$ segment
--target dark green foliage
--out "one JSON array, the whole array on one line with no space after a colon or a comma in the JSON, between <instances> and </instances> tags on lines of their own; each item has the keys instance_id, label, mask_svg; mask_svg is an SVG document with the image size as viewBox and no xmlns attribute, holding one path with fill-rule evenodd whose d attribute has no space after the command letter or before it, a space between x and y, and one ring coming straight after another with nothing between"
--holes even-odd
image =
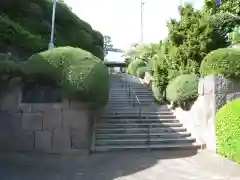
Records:
<instances>
[{"instance_id":1,"label":"dark green foliage","mask_svg":"<svg viewBox=\"0 0 240 180\"><path fill-rule=\"evenodd\" d=\"M231 40L227 38L228 33L229 33L234 30L234 28L240 25L240 16L232 15L234 14L229 13L225 12L227 13L218 13L211 16L210 21L211 24L219 38L217 39L216 40L216 44L221 42L225 43L225 47L229 46L231 44Z\"/></svg>"},{"instance_id":2,"label":"dark green foliage","mask_svg":"<svg viewBox=\"0 0 240 180\"><path fill-rule=\"evenodd\" d=\"M204 6L204 10L210 12L212 14L214 14L220 12L227 12L235 14L240 16L240 8L239 3L240 5L240 0L222 0L220 5L217 5L216 0L205 0Z\"/></svg>"},{"instance_id":3,"label":"dark green foliage","mask_svg":"<svg viewBox=\"0 0 240 180\"><path fill-rule=\"evenodd\" d=\"M81 49L77 48L69 47L61 47L46 51L34 55L26 62L24 64L25 73L28 75L26 81L32 81L30 80L39 81L54 81L58 83L64 96L78 100L84 101L92 103L96 106L103 106L107 103L108 97L108 85L109 79L108 74L108 70L104 63L90 53Z\"/></svg>"},{"instance_id":4,"label":"dark green foliage","mask_svg":"<svg viewBox=\"0 0 240 180\"><path fill-rule=\"evenodd\" d=\"M193 74L185 74L179 76L169 83L166 90L166 96L168 101L177 102L181 103L184 102L195 99L198 95L198 85L199 79L197 75Z\"/></svg>"},{"instance_id":5,"label":"dark green foliage","mask_svg":"<svg viewBox=\"0 0 240 180\"><path fill-rule=\"evenodd\" d=\"M10 20L8 17L4 16L0 16L0 35L1 39L0 40L2 44L3 47L0 49L3 50L4 49L4 45L9 45L17 47L22 48L29 54L31 54L33 52L37 52L47 47L47 41L42 40L41 36L37 35L35 35L26 30L19 24Z\"/></svg>"},{"instance_id":6,"label":"dark green foliage","mask_svg":"<svg viewBox=\"0 0 240 180\"><path fill-rule=\"evenodd\" d=\"M240 107L240 100L238 99L231 102L230 102L225 105L217 112L216 117L215 125L217 150L218 153L228 158L237 162L238 163L240 163L240 140L239 142L240 136L240 113L239 115Z\"/></svg>"},{"instance_id":7,"label":"dark green foliage","mask_svg":"<svg viewBox=\"0 0 240 180\"><path fill-rule=\"evenodd\" d=\"M146 64L143 60L137 59L138 60L133 61L129 64L128 69L129 73L135 76L137 76L137 69L141 67L145 67L146 65Z\"/></svg>"},{"instance_id":8,"label":"dark green foliage","mask_svg":"<svg viewBox=\"0 0 240 180\"><path fill-rule=\"evenodd\" d=\"M206 56L202 62L200 69L200 72L202 76L204 76L214 74L214 75L221 74L227 77L235 78L239 78L240 76L240 51L239 49L231 48L223 48L221 49L220 49L213 51Z\"/></svg>"},{"instance_id":9,"label":"dark green foliage","mask_svg":"<svg viewBox=\"0 0 240 180\"><path fill-rule=\"evenodd\" d=\"M10 46L15 48L21 47L21 51L27 52L19 55L21 56L27 57L29 54L39 52L43 50L43 49L47 49L50 36L51 27L52 5L52 0L10 0L8 1L0 2L0 12L1 16L0 23L0 33L1 37L0 42L2 47ZM63 3L58 2L56 10L55 31L55 46L72 46L81 48L90 52L99 58L103 60L103 36L98 31L94 31L90 25L80 19ZM12 50L1 48L1 52L7 52ZM7 16L10 18L8 20L3 16Z\"/></svg>"},{"instance_id":10,"label":"dark green foliage","mask_svg":"<svg viewBox=\"0 0 240 180\"><path fill-rule=\"evenodd\" d=\"M173 64L177 66L177 71L181 70L178 68L188 69L188 67L192 67L191 68L190 72L196 73L197 69L205 55L211 51L217 49L221 47L226 47L225 40L221 38L219 34L214 31L214 29L209 21L211 17L208 13L204 13L200 11L195 10L190 4L180 8L180 12L181 18L179 22L175 20L171 20L168 24L169 35L168 36L168 41L165 41L169 44L167 48L169 49L167 53L169 61L174 62Z\"/></svg>"},{"instance_id":11,"label":"dark green foliage","mask_svg":"<svg viewBox=\"0 0 240 180\"><path fill-rule=\"evenodd\" d=\"M146 67L140 67L138 68L136 73L138 78L144 79L145 75L145 72L148 72L148 68Z\"/></svg>"}]
</instances>

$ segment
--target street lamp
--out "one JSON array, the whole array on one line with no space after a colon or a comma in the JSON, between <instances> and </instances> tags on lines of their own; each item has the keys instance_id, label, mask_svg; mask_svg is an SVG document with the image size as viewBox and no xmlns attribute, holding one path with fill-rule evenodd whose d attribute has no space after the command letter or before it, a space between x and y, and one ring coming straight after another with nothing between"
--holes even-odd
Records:
<instances>
[{"instance_id":1,"label":"street lamp","mask_svg":"<svg viewBox=\"0 0 240 180\"><path fill-rule=\"evenodd\" d=\"M51 32L50 41L48 47L48 49L53 49L54 47L54 31L55 19L56 5L56 0L53 0L53 4L52 17Z\"/></svg>"},{"instance_id":2,"label":"street lamp","mask_svg":"<svg viewBox=\"0 0 240 180\"><path fill-rule=\"evenodd\" d=\"M144 19L143 21L144 6L146 2L146 0L144 1L145 0L141 0L141 44L143 44L144 38L143 39L144 33L144 23L143 25L144 21L143 23Z\"/></svg>"}]
</instances>

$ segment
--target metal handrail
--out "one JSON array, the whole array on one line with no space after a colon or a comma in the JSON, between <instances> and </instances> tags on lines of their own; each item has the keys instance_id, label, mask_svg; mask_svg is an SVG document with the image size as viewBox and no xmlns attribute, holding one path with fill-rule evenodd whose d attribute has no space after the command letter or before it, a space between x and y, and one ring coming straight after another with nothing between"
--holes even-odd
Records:
<instances>
[{"instance_id":1,"label":"metal handrail","mask_svg":"<svg viewBox=\"0 0 240 180\"><path fill-rule=\"evenodd\" d=\"M129 98L129 102L131 102L131 97L132 99L133 106L134 108L137 103L138 107L138 115L140 121L142 119L141 114L142 116L142 112L141 103L138 97L135 92L134 90L133 92L133 88L132 88L130 83L128 83L127 78L125 73L124 75L125 77L123 81L125 80L125 86L126 84L125 89L127 91ZM132 97L130 96L133 95Z\"/></svg>"}]
</instances>

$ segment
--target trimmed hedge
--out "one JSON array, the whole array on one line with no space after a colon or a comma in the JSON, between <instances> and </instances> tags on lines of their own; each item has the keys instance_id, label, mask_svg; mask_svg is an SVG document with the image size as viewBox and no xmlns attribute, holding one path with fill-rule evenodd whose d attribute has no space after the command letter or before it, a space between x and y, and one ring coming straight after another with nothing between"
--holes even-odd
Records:
<instances>
[{"instance_id":1,"label":"trimmed hedge","mask_svg":"<svg viewBox=\"0 0 240 180\"><path fill-rule=\"evenodd\" d=\"M59 47L52 50L48 50L34 55L30 57L28 61L24 63L24 68L27 75L27 81L31 81L30 76L32 80L43 81L53 81L57 82L64 96L78 100L89 102L96 106L103 106L107 103L108 99L108 86L109 80L108 69L101 60L94 56L90 53L84 50L78 48L68 47Z\"/></svg>"},{"instance_id":2,"label":"trimmed hedge","mask_svg":"<svg viewBox=\"0 0 240 180\"><path fill-rule=\"evenodd\" d=\"M197 75L193 74L185 74L179 76L170 82L166 90L166 96L168 101L177 102L185 102L189 100L191 100L197 97L198 95L198 85L199 79Z\"/></svg>"},{"instance_id":3,"label":"trimmed hedge","mask_svg":"<svg viewBox=\"0 0 240 180\"><path fill-rule=\"evenodd\" d=\"M135 76L137 76L137 69L141 67L145 67L146 65L146 63L142 60L138 59L136 60L135 60L131 62L130 63L128 67L128 72L131 74Z\"/></svg>"},{"instance_id":4,"label":"trimmed hedge","mask_svg":"<svg viewBox=\"0 0 240 180\"><path fill-rule=\"evenodd\" d=\"M226 157L239 163L240 163L240 113L239 115L240 107L240 100L238 99L230 102L225 105L217 112L216 116L216 120L215 124L216 134L217 152L222 155Z\"/></svg>"},{"instance_id":5,"label":"trimmed hedge","mask_svg":"<svg viewBox=\"0 0 240 180\"><path fill-rule=\"evenodd\" d=\"M145 72L149 71L148 70L148 68L146 67L140 67L138 68L136 73L138 78L144 79L145 75Z\"/></svg>"},{"instance_id":6,"label":"trimmed hedge","mask_svg":"<svg viewBox=\"0 0 240 180\"><path fill-rule=\"evenodd\" d=\"M226 77L235 78L240 77L240 51L239 49L231 48L223 48L216 50L209 53L204 59L201 64L200 71L201 75L204 76L213 74L214 75L222 74L223 75Z\"/></svg>"}]
</instances>

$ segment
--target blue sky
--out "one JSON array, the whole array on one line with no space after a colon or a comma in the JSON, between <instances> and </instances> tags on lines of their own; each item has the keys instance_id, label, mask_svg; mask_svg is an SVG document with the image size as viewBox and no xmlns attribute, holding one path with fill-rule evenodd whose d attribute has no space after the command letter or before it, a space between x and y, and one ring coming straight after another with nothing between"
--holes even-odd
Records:
<instances>
[{"instance_id":1,"label":"blue sky","mask_svg":"<svg viewBox=\"0 0 240 180\"><path fill-rule=\"evenodd\" d=\"M120 48L128 48L131 44L140 42L140 13L141 8L140 4L141 0L64 0L68 5L72 7L73 11L82 19L90 23L93 28L100 31L105 35L111 35L114 46ZM144 43L152 42L156 42L166 37L167 31L166 22L171 18L178 18L178 12L177 8L181 1L181 0L149 0L145 0L146 2L144 9ZM187 1L193 3L196 8L201 7L203 0L182 0L182 1Z\"/></svg>"}]
</instances>

